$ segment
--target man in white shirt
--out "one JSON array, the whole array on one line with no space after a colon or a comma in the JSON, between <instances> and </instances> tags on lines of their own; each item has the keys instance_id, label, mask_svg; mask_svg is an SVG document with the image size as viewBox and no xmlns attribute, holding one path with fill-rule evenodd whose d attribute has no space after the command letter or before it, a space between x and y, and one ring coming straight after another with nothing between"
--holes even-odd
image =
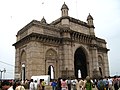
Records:
<instances>
[{"instance_id":1,"label":"man in white shirt","mask_svg":"<svg viewBox=\"0 0 120 90\"><path fill-rule=\"evenodd\" d=\"M13 90L13 83L11 81L10 86L8 89L9 90Z\"/></svg>"},{"instance_id":2,"label":"man in white shirt","mask_svg":"<svg viewBox=\"0 0 120 90\"><path fill-rule=\"evenodd\" d=\"M35 90L39 89L38 88L38 85L37 80L35 80L34 85Z\"/></svg>"},{"instance_id":3,"label":"man in white shirt","mask_svg":"<svg viewBox=\"0 0 120 90\"><path fill-rule=\"evenodd\" d=\"M35 90L35 86L32 78L30 81L30 83L29 90Z\"/></svg>"},{"instance_id":4,"label":"man in white shirt","mask_svg":"<svg viewBox=\"0 0 120 90\"><path fill-rule=\"evenodd\" d=\"M108 86L109 90L112 90L113 81L111 77L110 79L110 75L108 79L109 85Z\"/></svg>"}]
</instances>

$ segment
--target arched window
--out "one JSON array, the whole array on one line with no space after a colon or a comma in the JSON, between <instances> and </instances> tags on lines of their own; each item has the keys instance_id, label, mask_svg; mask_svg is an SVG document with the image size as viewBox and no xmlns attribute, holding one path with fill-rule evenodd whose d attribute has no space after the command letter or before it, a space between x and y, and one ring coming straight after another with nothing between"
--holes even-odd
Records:
<instances>
[{"instance_id":1,"label":"arched window","mask_svg":"<svg viewBox=\"0 0 120 90\"><path fill-rule=\"evenodd\" d=\"M19 61L19 66L20 68L19 68L20 70L19 71L21 71L20 73L21 73L21 78L22 78L22 73L23 73L22 70L23 63L25 65L26 64L26 52L24 50L21 52L20 61ZM25 69L24 69L24 79L25 79ZM24 67L24 68L26 68Z\"/></svg>"},{"instance_id":2,"label":"arched window","mask_svg":"<svg viewBox=\"0 0 120 90\"><path fill-rule=\"evenodd\" d=\"M98 62L99 70L102 77L103 73L103 68L104 64L103 66L103 61L101 56L98 56Z\"/></svg>"},{"instance_id":3,"label":"arched window","mask_svg":"<svg viewBox=\"0 0 120 90\"><path fill-rule=\"evenodd\" d=\"M45 61L46 59L45 64L46 70L46 74L50 75L50 79L53 79L57 76L55 75L58 68L57 67L57 52L53 49L48 49L46 52L45 57ZM47 72L48 72L48 73L47 74Z\"/></svg>"},{"instance_id":4,"label":"arched window","mask_svg":"<svg viewBox=\"0 0 120 90\"><path fill-rule=\"evenodd\" d=\"M48 75L50 75L50 79L54 79L54 68L51 64L48 68Z\"/></svg>"},{"instance_id":5,"label":"arched window","mask_svg":"<svg viewBox=\"0 0 120 90\"><path fill-rule=\"evenodd\" d=\"M100 56L98 56L98 66L101 67L103 66L102 57Z\"/></svg>"}]
</instances>

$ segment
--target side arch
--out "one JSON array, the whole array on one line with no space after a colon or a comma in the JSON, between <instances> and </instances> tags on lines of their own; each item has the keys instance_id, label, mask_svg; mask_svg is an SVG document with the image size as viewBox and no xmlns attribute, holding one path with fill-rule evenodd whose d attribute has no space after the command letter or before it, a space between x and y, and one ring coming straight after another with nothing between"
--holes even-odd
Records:
<instances>
[{"instance_id":1,"label":"side arch","mask_svg":"<svg viewBox=\"0 0 120 90\"><path fill-rule=\"evenodd\" d=\"M19 68L20 69L19 72L22 79L22 66L24 63L26 69L26 51L24 50L22 50L20 55ZM24 78L26 76L25 73L27 71L24 71Z\"/></svg>"},{"instance_id":2,"label":"side arch","mask_svg":"<svg viewBox=\"0 0 120 90\"><path fill-rule=\"evenodd\" d=\"M46 74L51 76L50 78L53 79L56 77L57 77L58 69L57 54L57 52L52 48L51 48L47 50L45 56L45 72ZM53 73L54 76L52 78L51 74ZM51 65L53 70L51 73Z\"/></svg>"},{"instance_id":3,"label":"side arch","mask_svg":"<svg viewBox=\"0 0 120 90\"><path fill-rule=\"evenodd\" d=\"M104 70L103 72L104 69L104 65L103 58L101 55L98 55L98 64L100 75L103 76L104 72L103 74Z\"/></svg>"}]
</instances>

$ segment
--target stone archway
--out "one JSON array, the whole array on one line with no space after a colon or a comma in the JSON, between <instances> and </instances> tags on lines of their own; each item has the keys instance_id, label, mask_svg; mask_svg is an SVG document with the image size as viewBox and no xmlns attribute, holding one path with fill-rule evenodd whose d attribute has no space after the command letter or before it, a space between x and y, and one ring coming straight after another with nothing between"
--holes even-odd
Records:
<instances>
[{"instance_id":1,"label":"stone archway","mask_svg":"<svg viewBox=\"0 0 120 90\"><path fill-rule=\"evenodd\" d=\"M51 72L52 74L51 69L53 69L53 71L54 77L53 78L54 78L57 77L58 69L57 54L56 51L54 49L50 49L46 51L45 60L45 68L46 74L50 75L50 78L51 76ZM51 66L52 66L52 67L51 68ZM51 79L52 79L52 78L51 78Z\"/></svg>"},{"instance_id":2,"label":"stone archway","mask_svg":"<svg viewBox=\"0 0 120 90\"><path fill-rule=\"evenodd\" d=\"M54 68L51 64L48 68L48 75L50 75L50 79L54 79Z\"/></svg>"},{"instance_id":3,"label":"stone archway","mask_svg":"<svg viewBox=\"0 0 120 90\"><path fill-rule=\"evenodd\" d=\"M86 78L87 74L88 76L87 69L87 62L85 53L83 49L84 48L79 47L81 48L79 48L75 51L74 58L74 67L75 77L78 78L79 77L78 74L78 70L79 72L80 70L81 78Z\"/></svg>"},{"instance_id":4,"label":"stone archway","mask_svg":"<svg viewBox=\"0 0 120 90\"><path fill-rule=\"evenodd\" d=\"M103 76L103 68L104 66L102 58L99 54L98 59L98 64L100 75Z\"/></svg>"},{"instance_id":5,"label":"stone archway","mask_svg":"<svg viewBox=\"0 0 120 90\"><path fill-rule=\"evenodd\" d=\"M20 73L20 77L22 78L22 75L23 73L24 72L24 81L26 76L26 75L25 71L26 73L26 54L25 50L22 50L20 58L19 66L20 68L19 67L20 70L18 71L22 71L18 73ZM24 71L23 70L23 67L22 67L24 64Z\"/></svg>"}]
</instances>

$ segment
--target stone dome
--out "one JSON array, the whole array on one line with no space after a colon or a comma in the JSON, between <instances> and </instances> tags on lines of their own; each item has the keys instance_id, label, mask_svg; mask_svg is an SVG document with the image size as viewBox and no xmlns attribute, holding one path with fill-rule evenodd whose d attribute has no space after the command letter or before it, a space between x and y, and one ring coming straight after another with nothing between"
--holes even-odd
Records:
<instances>
[{"instance_id":1,"label":"stone dome","mask_svg":"<svg viewBox=\"0 0 120 90\"><path fill-rule=\"evenodd\" d=\"M41 19L41 23L47 24L46 23L46 21L44 17Z\"/></svg>"},{"instance_id":2,"label":"stone dome","mask_svg":"<svg viewBox=\"0 0 120 90\"><path fill-rule=\"evenodd\" d=\"M61 10L64 9L68 9L69 10L68 6L65 4L65 1L64 4L62 6Z\"/></svg>"},{"instance_id":3,"label":"stone dome","mask_svg":"<svg viewBox=\"0 0 120 90\"><path fill-rule=\"evenodd\" d=\"M87 20L88 20L92 19L93 21L93 18L90 14L90 12L87 18Z\"/></svg>"}]
</instances>

